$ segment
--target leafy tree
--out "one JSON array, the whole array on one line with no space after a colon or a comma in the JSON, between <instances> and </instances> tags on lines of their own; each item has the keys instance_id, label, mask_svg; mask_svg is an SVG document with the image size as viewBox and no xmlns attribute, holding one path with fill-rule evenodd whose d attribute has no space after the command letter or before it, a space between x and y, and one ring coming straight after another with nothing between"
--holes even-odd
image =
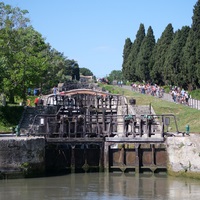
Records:
<instances>
[{"instance_id":1,"label":"leafy tree","mask_svg":"<svg viewBox=\"0 0 200 200\"><path fill-rule=\"evenodd\" d=\"M29 28L21 29L11 32L15 32L15 41L10 43L9 47L13 53L7 54L7 55L3 53L8 60L6 72L6 74L2 82L3 88L5 93L10 96L10 101L13 102L13 96L16 95L23 99L25 102L26 98L27 88L35 85L39 85L43 81L41 76L45 70L48 66L46 62L46 45L43 39L40 34L35 31L30 27Z\"/></svg>"},{"instance_id":2,"label":"leafy tree","mask_svg":"<svg viewBox=\"0 0 200 200\"><path fill-rule=\"evenodd\" d=\"M48 54L49 60L47 61L49 66L44 74L44 80L43 87L44 92L49 92L50 88L51 88L59 83L74 79L79 80L80 75L78 69L79 71L78 65L76 61L67 59L63 54L59 52L55 49L51 49L50 45Z\"/></svg>"},{"instance_id":3,"label":"leafy tree","mask_svg":"<svg viewBox=\"0 0 200 200\"><path fill-rule=\"evenodd\" d=\"M50 45L45 43L45 41L41 34L34 30L33 27L29 26L29 19L25 17L28 12L25 10L20 10L18 7L14 8L1 2L0 5L0 62L0 92L6 94L9 98L10 102L14 104L14 97L17 96L26 101L26 97L27 89L36 87L40 88L42 92L47 92L52 87L60 82L64 82L69 76L73 79L79 80L79 65L73 60L69 60L61 53L54 49L52 49Z\"/></svg>"},{"instance_id":4,"label":"leafy tree","mask_svg":"<svg viewBox=\"0 0 200 200\"><path fill-rule=\"evenodd\" d=\"M0 30L4 29L8 31L12 30L16 30L20 28L24 28L28 26L30 21L29 18L26 17L26 14L28 14L28 11L26 10L22 10L18 7L12 7L9 5L7 5L2 2L0 2Z\"/></svg>"},{"instance_id":5,"label":"leafy tree","mask_svg":"<svg viewBox=\"0 0 200 200\"><path fill-rule=\"evenodd\" d=\"M1 92L2 92L9 96L9 100L14 103L14 94L19 92L21 87L22 82L18 81L18 77L20 76L21 64L20 60L23 56L22 50L21 41L22 36L21 35L28 25L30 20L24 16L29 12L25 10L20 10L18 7L14 8L8 5L6 5L2 2L0 2L0 38L0 50L1 64L2 62L1 69L1 79L0 77L1 84L0 88ZM23 87L24 89L24 85L23 83Z\"/></svg>"},{"instance_id":6,"label":"leafy tree","mask_svg":"<svg viewBox=\"0 0 200 200\"><path fill-rule=\"evenodd\" d=\"M52 87L56 85L60 82L64 82L67 78L67 66L66 68L67 62L67 58L65 58L63 54L59 52L48 44L47 46L46 55L46 64L47 66L43 72L40 86L42 90L43 93L48 93Z\"/></svg>"},{"instance_id":7,"label":"leafy tree","mask_svg":"<svg viewBox=\"0 0 200 200\"><path fill-rule=\"evenodd\" d=\"M36 86L42 88L43 83L47 80L44 80L44 75L49 67L48 46L45 42L44 38L42 38L42 35L34 30L34 29L30 28L29 30L25 30L24 39L29 43L25 43L23 48L24 58L23 57L22 64L24 60L24 67L21 63L22 69L22 78L24 78L24 85L25 83L24 90L24 94L26 94L27 88L30 87Z\"/></svg>"},{"instance_id":8,"label":"leafy tree","mask_svg":"<svg viewBox=\"0 0 200 200\"><path fill-rule=\"evenodd\" d=\"M115 70L111 71L111 72L108 77L107 77L110 83L111 83L115 80L117 80L117 82L123 80L124 80L122 71L120 70Z\"/></svg>"},{"instance_id":9,"label":"leafy tree","mask_svg":"<svg viewBox=\"0 0 200 200\"><path fill-rule=\"evenodd\" d=\"M81 75L82 74L84 76L93 76L93 73L89 70L91 69L85 68L84 67L79 69Z\"/></svg>"}]
</instances>

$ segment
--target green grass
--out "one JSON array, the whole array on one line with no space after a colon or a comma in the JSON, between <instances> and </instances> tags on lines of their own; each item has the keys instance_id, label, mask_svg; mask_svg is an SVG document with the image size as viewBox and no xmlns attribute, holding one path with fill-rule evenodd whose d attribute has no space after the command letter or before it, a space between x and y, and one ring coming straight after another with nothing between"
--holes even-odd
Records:
<instances>
[{"instance_id":1,"label":"green grass","mask_svg":"<svg viewBox=\"0 0 200 200\"><path fill-rule=\"evenodd\" d=\"M6 107L0 106L0 132L4 132L2 133L8 132L12 132L12 128L17 126L20 120L22 113L24 109L23 106L19 106L22 101L21 99L17 98L15 98L15 103L13 104L7 103ZM34 98L35 100L36 96L29 96L27 97L30 101L30 106L34 106Z\"/></svg>"},{"instance_id":2,"label":"green grass","mask_svg":"<svg viewBox=\"0 0 200 200\"><path fill-rule=\"evenodd\" d=\"M16 127L16 126L19 122L24 109L22 106L18 106L14 105L15 106L4 106L6 107L0 106L0 132L10 132L12 131L12 127Z\"/></svg>"},{"instance_id":3,"label":"green grass","mask_svg":"<svg viewBox=\"0 0 200 200\"><path fill-rule=\"evenodd\" d=\"M200 100L200 89L196 89L198 90L195 90L188 93L191 94L192 98L199 100Z\"/></svg>"}]
</instances>

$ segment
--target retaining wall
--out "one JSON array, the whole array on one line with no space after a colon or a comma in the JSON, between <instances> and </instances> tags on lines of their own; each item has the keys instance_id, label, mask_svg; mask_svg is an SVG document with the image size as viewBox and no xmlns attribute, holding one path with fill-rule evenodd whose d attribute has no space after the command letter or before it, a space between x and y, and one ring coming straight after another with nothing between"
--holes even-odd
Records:
<instances>
[{"instance_id":1,"label":"retaining wall","mask_svg":"<svg viewBox=\"0 0 200 200\"><path fill-rule=\"evenodd\" d=\"M166 140L168 156L168 173L174 175L179 174L190 177L200 178L200 134L190 134L190 136L180 137L170 137Z\"/></svg>"},{"instance_id":2,"label":"retaining wall","mask_svg":"<svg viewBox=\"0 0 200 200\"><path fill-rule=\"evenodd\" d=\"M39 176L45 173L45 142L44 138L36 137L1 137L0 140L0 178L9 178L10 176L15 177L30 177Z\"/></svg>"}]
</instances>

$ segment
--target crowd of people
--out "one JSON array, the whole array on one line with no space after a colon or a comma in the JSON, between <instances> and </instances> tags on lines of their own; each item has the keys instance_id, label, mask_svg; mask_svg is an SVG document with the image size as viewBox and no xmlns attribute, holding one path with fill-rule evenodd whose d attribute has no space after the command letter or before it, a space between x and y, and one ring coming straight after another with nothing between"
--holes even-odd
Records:
<instances>
[{"instance_id":1,"label":"crowd of people","mask_svg":"<svg viewBox=\"0 0 200 200\"><path fill-rule=\"evenodd\" d=\"M170 92L171 95L173 100L175 103L179 103L184 104L189 106L189 96L188 92L183 89L182 89L178 87L173 87Z\"/></svg>"},{"instance_id":2,"label":"crowd of people","mask_svg":"<svg viewBox=\"0 0 200 200\"><path fill-rule=\"evenodd\" d=\"M133 92L134 91L139 92L143 94L147 94L161 98L163 97L164 92L164 88L161 87L157 85L156 84L152 85L148 83L149 84L138 84L135 83L131 84Z\"/></svg>"},{"instance_id":3,"label":"crowd of people","mask_svg":"<svg viewBox=\"0 0 200 200\"><path fill-rule=\"evenodd\" d=\"M141 84L133 83L131 86L133 91L139 92L143 94L147 94L161 98L163 97L164 93L165 92L163 87L161 87L156 84L148 84L150 83L145 84ZM185 90L175 86L171 88L170 93L171 96L173 101L176 103L184 104L189 106L189 100L190 96L186 90L185 92Z\"/></svg>"}]
</instances>

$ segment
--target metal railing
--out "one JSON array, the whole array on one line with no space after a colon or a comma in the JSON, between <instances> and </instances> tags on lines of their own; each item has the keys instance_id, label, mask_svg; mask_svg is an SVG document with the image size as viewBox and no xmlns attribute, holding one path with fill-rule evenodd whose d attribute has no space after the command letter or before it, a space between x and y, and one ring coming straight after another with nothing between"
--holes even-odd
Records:
<instances>
[{"instance_id":1,"label":"metal railing","mask_svg":"<svg viewBox=\"0 0 200 200\"><path fill-rule=\"evenodd\" d=\"M189 106L189 107L200 110L200 100L196 100L196 99L189 98L188 103L188 105L184 104L183 105ZM162 99L172 102L177 103L173 101L171 94L165 93L164 92L164 97L163 95Z\"/></svg>"}]
</instances>

